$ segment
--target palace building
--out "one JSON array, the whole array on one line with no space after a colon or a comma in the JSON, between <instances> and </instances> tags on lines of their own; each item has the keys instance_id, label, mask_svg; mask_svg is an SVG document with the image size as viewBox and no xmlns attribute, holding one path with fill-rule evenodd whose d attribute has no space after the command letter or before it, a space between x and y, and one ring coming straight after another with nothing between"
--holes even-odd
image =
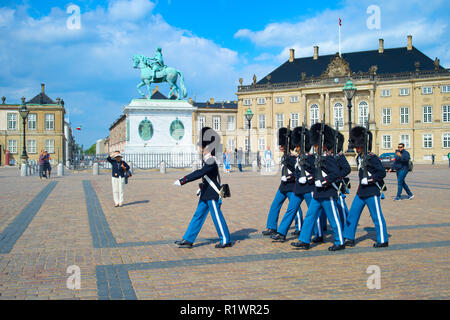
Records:
<instances>
[{"instance_id":1,"label":"palace building","mask_svg":"<svg viewBox=\"0 0 450 320\"><path fill-rule=\"evenodd\" d=\"M373 136L373 152L380 154L387 152L394 152L398 143L403 142L415 163L430 163L432 154L436 154L436 162L445 161L450 150L450 71L441 66L438 58L432 59L428 57L412 45L412 36L408 36L406 47L385 49L383 39L379 39L379 48L375 50L328 55L319 55L319 48L315 45L312 57L296 58L294 50L291 48L289 59L258 82L254 75L252 84L244 85L241 78L237 93L238 101L236 127L236 144L247 147L248 143L248 128L244 113L249 109L254 113L250 133L251 152L257 151L256 146L272 145L271 149L275 151L277 144L277 129L290 124L291 128L301 125L305 121L308 127L321 120L324 113L326 123L333 127L337 125L345 137L344 151L348 146L348 112L347 101L342 89L350 78L357 90L351 102L352 127L365 124L368 120Z\"/></svg>"},{"instance_id":2,"label":"palace building","mask_svg":"<svg viewBox=\"0 0 450 320\"><path fill-rule=\"evenodd\" d=\"M69 152L72 147L72 136L69 124L64 121L65 112L64 101L58 97L55 101L48 97L45 91L45 85L42 84L40 93L30 100L26 102L24 101L29 112L26 122L26 149L29 160L38 160L41 150L45 149L50 153L52 165L61 162L70 158ZM21 104L6 104L6 97L2 97L2 104L0 104L0 163L3 165L11 165L20 164L23 146L23 121L19 113ZM5 156L7 150L9 153L9 163L5 164ZM65 131L69 136L65 137Z\"/></svg>"}]
</instances>

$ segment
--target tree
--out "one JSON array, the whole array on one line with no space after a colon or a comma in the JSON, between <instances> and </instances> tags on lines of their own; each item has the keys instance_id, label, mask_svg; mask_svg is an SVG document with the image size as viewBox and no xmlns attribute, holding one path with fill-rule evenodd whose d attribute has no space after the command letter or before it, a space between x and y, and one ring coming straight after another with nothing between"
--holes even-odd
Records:
<instances>
[{"instance_id":1,"label":"tree","mask_svg":"<svg viewBox=\"0 0 450 320\"><path fill-rule=\"evenodd\" d=\"M90 155L95 155L96 153L96 144L94 143L89 149L85 150L85 152L83 153Z\"/></svg>"}]
</instances>

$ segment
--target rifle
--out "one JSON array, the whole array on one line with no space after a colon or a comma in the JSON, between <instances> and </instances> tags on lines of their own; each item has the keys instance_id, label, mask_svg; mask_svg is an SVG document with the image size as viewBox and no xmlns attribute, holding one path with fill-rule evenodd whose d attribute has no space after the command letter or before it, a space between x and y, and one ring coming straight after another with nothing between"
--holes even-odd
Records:
<instances>
[{"instance_id":1,"label":"rifle","mask_svg":"<svg viewBox=\"0 0 450 320\"><path fill-rule=\"evenodd\" d=\"M300 149L299 162L301 177L305 177L306 175L304 167L306 159L306 152L305 148L306 142L306 131L305 133L306 128L304 127L306 126L305 121L305 119L302 125L300 143Z\"/></svg>"},{"instance_id":2,"label":"rifle","mask_svg":"<svg viewBox=\"0 0 450 320\"><path fill-rule=\"evenodd\" d=\"M286 177L287 179L288 175L288 170L287 165L289 153L290 145L290 138L291 134L290 125L290 118L287 126L287 130L284 143L284 150L282 160L283 168L282 172L282 176Z\"/></svg>"},{"instance_id":3,"label":"rifle","mask_svg":"<svg viewBox=\"0 0 450 320\"><path fill-rule=\"evenodd\" d=\"M323 152L324 134L325 116L325 112L323 115L323 121L322 119L319 135L318 152L316 153L315 164L316 169L318 173L318 178L319 180L323 180L322 169L323 155L322 157Z\"/></svg>"},{"instance_id":4,"label":"rifle","mask_svg":"<svg viewBox=\"0 0 450 320\"><path fill-rule=\"evenodd\" d=\"M369 156L368 148L369 132L369 115L368 113L368 118L365 127L366 129L364 135L364 148L363 153L361 157L361 168L363 172L363 178L368 178L368 172L369 162L368 164Z\"/></svg>"},{"instance_id":5,"label":"rifle","mask_svg":"<svg viewBox=\"0 0 450 320\"><path fill-rule=\"evenodd\" d=\"M339 158L338 151L337 153L338 143L338 123L336 120L335 125L335 127L333 139L333 154L336 160ZM341 181L340 179L340 181L337 187L337 195L339 198L341 191L342 193L343 180L343 176Z\"/></svg>"}]
</instances>

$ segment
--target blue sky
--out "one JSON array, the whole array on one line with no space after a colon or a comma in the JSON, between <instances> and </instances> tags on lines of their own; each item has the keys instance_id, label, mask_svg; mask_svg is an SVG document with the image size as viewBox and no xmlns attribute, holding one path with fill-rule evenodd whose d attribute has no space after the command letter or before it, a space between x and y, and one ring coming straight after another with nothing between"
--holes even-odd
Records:
<instances>
[{"instance_id":1,"label":"blue sky","mask_svg":"<svg viewBox=\"0 0 450 320\"><path fill-rule=\"evenodd\" d=\"M62 97L70 113L70 121L73 127L81 125L84 130L75 132L76 141L87 148L98 139L107 137L110 124L121 115L123 106L139 95L135 88L140 79L138 71L132 68L131 56L138 53L152 57L157 46L162 46L165 64L181 70L184 74L189 96L203 102L213 96L217 100L234 100L239 78L244 78L244 83L250 83L254 73L260 79L287 59L289 48L295 48L296 57L312 56L314 44L319 46L319 54L331 54L338 51L338 17L342 19L341 39L342 52L378 49L378 38L383 38L386 48L406 46L407 34L413 35L413 45L433 59L437 56L444 67L450 68L450 31L448 19L450 1L301 1L281 0L277 1L193 0L160 0L68 1L60 0L40 1L32 0L16 1L2 0L0 6L0 96L7 96L7 103L18 103L23 95L29 99L40 91L40 83L46 83L46 92L51 98ZM68 29L67 24L70 14L65 11L72 4L79 6L81 13L81 28L77 30ZM379 24L371 28L374 7L379 9ZM167 95L167 85L160 85L160 91Z\"/></svg>"}]
</instances>

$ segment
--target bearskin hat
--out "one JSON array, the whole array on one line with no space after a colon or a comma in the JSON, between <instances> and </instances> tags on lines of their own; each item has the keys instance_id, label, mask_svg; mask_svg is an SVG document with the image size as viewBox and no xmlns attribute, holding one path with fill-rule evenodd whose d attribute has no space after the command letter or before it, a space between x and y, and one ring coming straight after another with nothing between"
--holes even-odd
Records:
<instances>
[{"instance_id":1,"label":"bearskin hat","mask_svg":"<svg viewBox=\"0 0 450 320\"><path fill-rule=\"evenodd\" d=\"M219 148L220 142L220 137L218 133L211 128L209 127L203 127L200 133L199 138L198 146L202 148L206 148L210 151L213 156L215 155L216 148Z\"/></svg>"},{"instance_id":2,"label":"bearskin hat","mask_svg":"<svg viewBox=\"0 0 450 320\"><path fill-rule=\"evenodd\" d=\"M339 153L343 151L344 137L342 133L338 132L337 147L336 153Z\"/></svg>"},{"instance_id":3,"label":"bearskin hat","mask_svg":"<svg viewBox=\"0 0 450 320\"><path fill-rule=\"evenodd\" d=\"M300 146L301 139L302 137L301 136L302 126L301 126L294 128L294 129L292 133L292 144L295 146ZM310 137L310 132L306 127L305 129L305 151L308 152L309 152L311 148Z\"/></svg>"},{"instance_id":4,"label":"bearskin hat","mask_svg":"<svg viewBox=\"0 0 450 320\"><path fill-rule=\"evenodd\" d=\"M334 131L336 131L329 126L325 124L324 127L324 133L323 144L325 147L325 149L329 150L334 148ZM320 139L320 135L321 123L316 123L310 127L310 142L312 146L318 144Z\"/></svg>"},{"instance_id":5,"label":"bearskin hat","mask_svg":"<svg viewBox=\"0 0 450 320\"><path fill-rule=\"evenodd\" d=\"M357 126L353 128L352 129L350 133L349 146L351 148L359 147L363 147L364 145L364 141L365 133L367 129L361 126ZM368 150L371 151L372 147L372 134L369 130L368 133L369 137L368 146Z\"/></svg>"},{"instance_id":6,"label":"bearskin hat","mask_svg":"<svg viewBox=\"0 0 450 320\"><path fill-rule=\"evenodd\" d=\"M294 149L294 145L292 143L292 138L291 140L292 135L292 131L290 131L289 136L290 137L287 137L288 133L287 132L287 128L283 127L278 130L278 145L281 146L285 144L286 138L289 138L290 146L289 144L289 149L292 150Z\"/></svg>"}]
</instances>

